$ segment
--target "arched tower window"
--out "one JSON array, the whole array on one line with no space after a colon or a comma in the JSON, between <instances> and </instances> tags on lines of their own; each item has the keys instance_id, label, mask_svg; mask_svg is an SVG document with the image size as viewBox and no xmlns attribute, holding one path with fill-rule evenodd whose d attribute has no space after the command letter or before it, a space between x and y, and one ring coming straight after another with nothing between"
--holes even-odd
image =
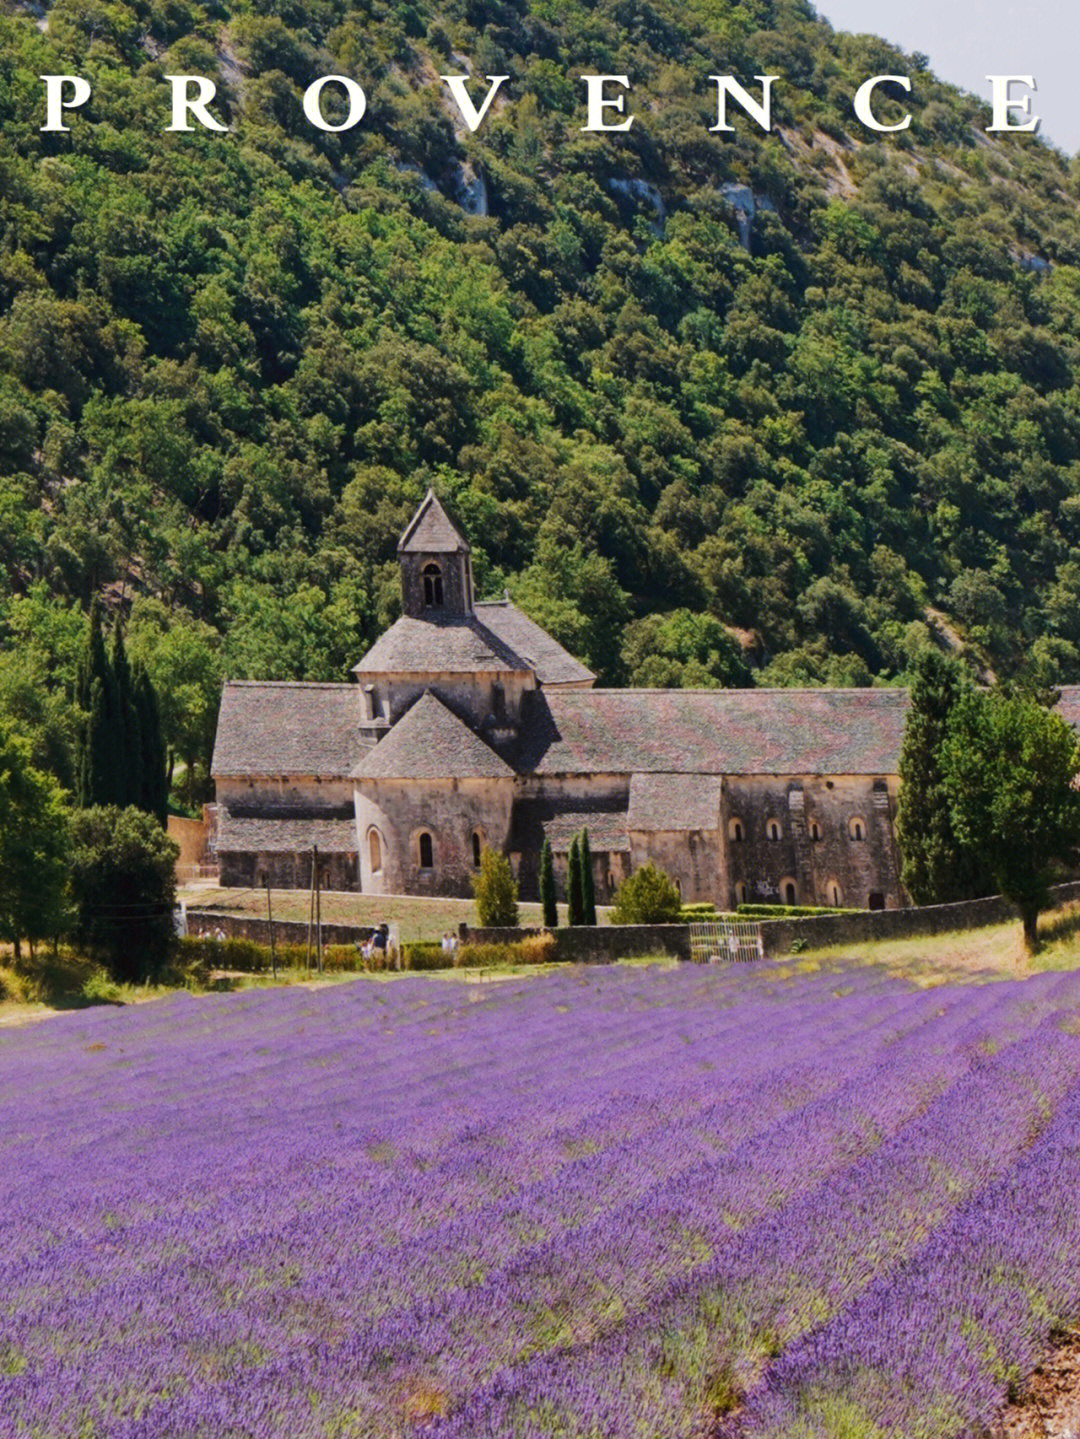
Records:
<instances>
[{"instance_id":1,"label":"arched tower window","mask_svg":"<svg viewBox=\"0 0 1080 1439\"><path fill-rule=\"evenodd\" d=\"M479 832L475 831L472 836L473 868L479 868L481 863L482 849L482 838Z\"/></svg>"},{"instance_id":2,"label":"arched tower window","mask_svg":"<svg viewBox=\"0 0 1080 1439\"><path fill-rule=\"evenodd\" d=\"M432 562L424 566L422 573L423 577L425 607L430 608L442 608L444 603L443 576L439 564Z\"/></svg>"},{"instance_id":3,"label":"arched tower window","mask_svg":"<svg viewBox=\"0 0 1080 1439\"><path fill-rule=\"evenodd\" d=\"M736 908L748 902L748 888L745 882L737 882L734 888L734 899Z\"/></svg>"},{"instance_id":4,"label":"arched tower window","mask_svg":"<svg viewBox=\"0 0 1080 1439\"><path fill-rule=\"evenodd\" d=\"M827 886L827 891L828 903L833 907L839 908L842 904L843 900L842 892L839 885L834 881L830 881Z\"/></svg>"},{"instance_id":5,"label":"arched tower window","mask_svg":"<svg viewBox=\"0 0 1080 1439\"><path fill-rule=\"evenodd\" d=\"M739 818L732 818L729 823L729 836L732 843L742 843L744 838L744 832L742 822Z\"/></svg>"},{"instance_id":6,"label":"arched tower window","mask_svg":"<svg viewBox=\"0 0 1080 1439\"><path fill-rule=\"evenodd\" d=\"M767 839L772 842L780 841L782 834L781 827L779 821L773 819L768 821L766 828Z\"/></svg>"},{"instance_id":7,"label":"arched tower window","mask_svg":"<svg viewBox=\"0 0 1080 1439\"><path fill-rule=\"evenodd\" d=\"M432 835L426 831L419 834L418 846L419 864L421 869L433 869L434 865L433 852L433 842Z\"/></svg>"},{"instance_id":8,"label":"arched tower window","mask_svg":"<svg viewBox=\"0 0 1080 1439\"><path fill-rule=\"evenodd\" d=\"M795 880L788 879L783 882L782 889L783 903L790 906L798 904L798 889Z\"/></svg>"},{"instance_id":9,"label":"arched tower window","mask_svg":"<svg viewBox=\"0 0 1080 1439\"><path fill-rule=\"evenodd\" d=\"M370 869L373 874L381 872L383 865L383 848L380 833L375 829L371 829L368 836Z\"/></svg>"},{"instance_id":10,"label":"arched tower window","mask_svg":"<svg viewBox=\"0 0 1080 1439\"><path fill-rule=\"evenodd\" d=\"M851 839L855 841L861 841L865 839L866 831L864 820L858 817L853 817L849 823L849 831Z\"/></svg>"},{"instance_id":11,"label":"arched tower window","mask_svg":"<svg viewBox=\"0 0 1080 1439\"><path fill-rule=\"evenodd\" d=\"M812 820L810 827L810 835L811 841L816 843L821 841L823 837L821 826L817 820Z\"/></svg>"}]
</instances>

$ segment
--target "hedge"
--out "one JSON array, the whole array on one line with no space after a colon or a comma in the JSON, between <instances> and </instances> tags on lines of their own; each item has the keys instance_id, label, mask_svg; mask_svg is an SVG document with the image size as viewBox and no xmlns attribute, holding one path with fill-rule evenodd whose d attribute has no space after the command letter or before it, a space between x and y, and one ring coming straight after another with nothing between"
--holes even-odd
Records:
<instances>
[{"instance_id":1,"label":"hedge","mask_svg":"<svg viewBox=\"0 0 1080 1439\"><path fill-rule=\"evenodd\" d=\"M555 960L557 942L552 934L545 933L526 937L519 941L495 943L473 943L460 946L454 954L455 967L491 967L550 963Z\"/></svg>"},{"instance_id":2,"label":"hedge","mask_svg":"<svg viewBox=\"0 0 1080 1439\"><path fill-rule=\"evenodd\" d=\"M776 919L814 917L829 915L860 914L863 910L838 908L792 905L747 904L738 906L737 915L740 919Z\"/></svg>"}]
</instances>

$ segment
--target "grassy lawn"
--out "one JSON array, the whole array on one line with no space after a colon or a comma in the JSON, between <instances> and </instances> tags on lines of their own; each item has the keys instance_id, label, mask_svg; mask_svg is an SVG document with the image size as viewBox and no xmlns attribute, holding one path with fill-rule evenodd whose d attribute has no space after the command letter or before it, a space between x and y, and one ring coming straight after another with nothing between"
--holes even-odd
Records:
<instances>
[{"instance_id":1,"label":"grassy lawn","mask_svg":"<svg viewBox=\"0 0 1080 1439\"><path fill-rule=\"evenodd\" d=\"M322 922L364 926L384 922L398 924L402 941L437 940L447 929L456 933L459 923L478 924L475 903L471 900L417 898L408 896L377 896L340 892L323 892L321 899ZM193 884L180 890L180 896L190 908L266 918L265 891L210 888ZM309 892L294 890L275 890L271 892L274 919L307 922L310 903ZM541 918L540 905L523 903L518 907L522 926L539 926ZM601 923L606 922L610 911L601 909L598 914ZM560 904L560 923L566 923L566 908Z\"/></svg>"}]
</instances>

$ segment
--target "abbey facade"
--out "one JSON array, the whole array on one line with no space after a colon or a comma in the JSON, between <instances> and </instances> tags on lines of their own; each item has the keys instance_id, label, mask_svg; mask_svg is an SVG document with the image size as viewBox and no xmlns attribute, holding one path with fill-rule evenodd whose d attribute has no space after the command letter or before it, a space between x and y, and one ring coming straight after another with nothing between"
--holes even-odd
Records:
<instances>
[{"instance_id":1,"label":"abbey facade","mask_svg":"<svg viewBox=\"0 0 1080 1439\"><path fill-rule=\"evenodd\" d=\"M676 878L685 901L780 902L891 909L906 904L894 835L898 762L908 698L903 690L600 690L591 672L508 600L475 601L469 545L432 492L428 494L400 541L403 615L356 665L353 684L228 683L223 694L213 766L218 805L217 849L223 885L307 887L316 846L325 886L377 894L466 896L484 845L508 854L525 899L536 898L541 844L550 839L562 887L573 835L588 828L598 900L608 901L622 879L650 859Z\"/></svg>"}]
</instances>

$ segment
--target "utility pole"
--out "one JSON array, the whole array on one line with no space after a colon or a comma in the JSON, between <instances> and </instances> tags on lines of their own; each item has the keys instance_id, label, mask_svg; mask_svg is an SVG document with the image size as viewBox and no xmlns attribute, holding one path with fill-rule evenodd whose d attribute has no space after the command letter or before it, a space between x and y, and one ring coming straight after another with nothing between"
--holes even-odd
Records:
<instances>
[{"instance_id":1,"label":"utility pole","mask_svg":"<svg viewBox=\"0 0 1080 1439\"><path fill-rule=\"evenodd\" d=\"M316 845L313 851L315 859L316 879L315 899L316 903L316 936L318 973L323 974L323 951L321 921L321 868L318 862L318 850Z\"/></svg>"},{"instance_id":2,"label":"utility pole","mask_svg":"<svg viewBox=\"0 0 1080 1439\"><path fill-rule=\"evenodd\" d=\"M315 897L317 854L317 846L312 850L311 873L311 889L307 938L306 972L310 972L311 962L312 938L315 908Z\"/></svg>"},{"instance_id":3,"label":"utility pole","mask_svg":"<svg viewBox=\"0 0 1080 1439\"><path fill-rule=\"evenodd\" d=\"M272 973L275 981L277 977L276 954L272 913L270 876L267 870L264 874L266 891L268 923L272 965Z\"/></svg>"}]
</instances>

